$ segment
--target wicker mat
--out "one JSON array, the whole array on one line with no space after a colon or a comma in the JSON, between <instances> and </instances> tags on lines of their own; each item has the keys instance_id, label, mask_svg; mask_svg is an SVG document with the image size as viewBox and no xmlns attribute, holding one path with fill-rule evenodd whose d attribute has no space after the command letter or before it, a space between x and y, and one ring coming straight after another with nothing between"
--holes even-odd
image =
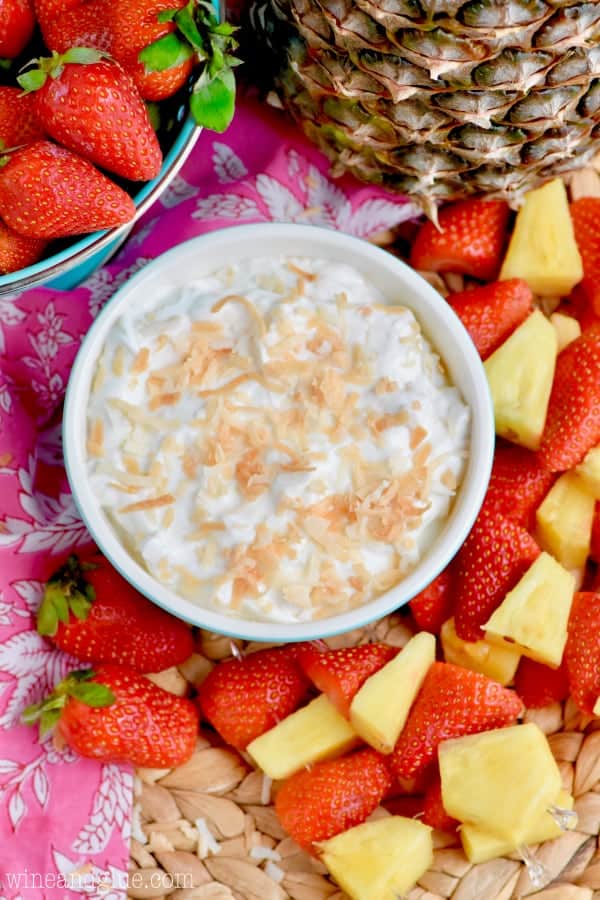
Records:
<instances>
[{"instance_id":1,"label":"wicker mat","mask_svg":"<svg viewBox=\"0 0 600 900\"><path fill-rule=\"evenodd\" d=\"M137 771L129 897L178 900L343 900L347 898L327 876L325 867L302 851L282 830L271 802L274 786L234 752L223 747L214 733L201 733L196 753L188 763L176 770L141 770ZM405 900L504 900L532 896L546 900L600 900L600 721L582 717L571 700L525 714L525 721L535 721L547 735L561 771L564 788L574 795L578 822L576 829L530 850L541 867L541 881L533 885L526 865L518 854L477 865L470 865L453 835L434 832L435 856L433 865ZM231 656L233 642L222 636L203 634L199 645L201 651L180 667L151 677L166 688L180 694L193 692L217 661ZM331 647L348 646L376 639L402 647L411 635L404 618L391 616L369 627L326 641ZM576 172L570 179L571 198L600 195L599 157L594 167ZM464 288L463 276L421 273L444 295ZM376 243L402 248L398 236L387 231L373 238ZM541 306L548 315L559 301L549 298ZM266 645L234 643L245 653ZM377 809L373 816L389 815L385 809Z\"/></svg>"}]
</instances>

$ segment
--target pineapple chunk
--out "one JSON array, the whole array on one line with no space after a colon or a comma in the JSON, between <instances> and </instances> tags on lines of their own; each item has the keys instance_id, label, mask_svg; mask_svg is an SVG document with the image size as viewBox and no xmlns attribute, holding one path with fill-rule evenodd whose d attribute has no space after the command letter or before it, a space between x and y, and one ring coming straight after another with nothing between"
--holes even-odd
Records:
<instances>
[{"instance_id":1,"label":"pineapple chunk","mask_svg":"<svg viewBox=\"0 0 600 900\"><path fill-rule=\"evenodd\" d=\"M580 336L581 332L581 328L578 321L574 317L560 313L553 313L550 317L551 322L556 331L559 353L569 344Z\"/></svg>"},{"instance_id":2,"label":"pineapple chunk","mask_svg":"<svg viewBox=\"0 0 600 900\"><path fill-rule=\"evenodd\" d=\"M484 363L493 402L497 434L534 451L538 448L546 419L547 408L553 380L557 351L557 339L555 329L539 310L535 310Z\"/></svg>"},{"instance_id":3,"label":"pineapple chunk","mask_svg":"<svg viewBox=\"0 0 600 900\"><path fill-rule=\"evenodd\" d=\"M582 481L586 489L596 500L600 499L600 445L591 449L586 455L581 463L574 470L577 475Z\"/></svg>"},{"instance_id":4,"label":"pineapple chunk","mask_svg":"<svg viewBox=\"0 0 600 900\"><path fill-rule=\"evenodd\" d=\"M517 845L496 836L492 833L481 829L469 824L464 824L460 830L460 836L463 848L468 860L474 864L482 863L491 859L507 855L517 849ZM548 811L544 811L539 818L532 822L528 829L523 844L534 844L560 837L563 831ZM563 809L572 810L574 805L573 797L566 791L562 790L553 804ZM575 828L576 820L569 824L571 828Z\"/></svg>"},{"instance_id":5,"label":"pineapple chunk","mask_svg":"<svg viewBox=\"0 0 600 900\"><path fill-rule=\"evenodd\" d=\"M503 685L507 685L512 682L521 656L520 650L508 644L504 646L484 640L469 642L463 640L456 634L454 618L450 618L443 624L440 635L445 661L483 674Z\"/></svg>"},{"instance_id":6,"label":"pineapple chunk","mask_svg":"<svg viewBox=\"0 0 600 900\"><path fill-rule=\"evenodd\" d=\"M426 632L421 632L413 637L398 655L367 680L354 697L350 709L350 720L357 733L368 743L382 753L391 753L404 726L411 706L435 657L436 645L434 636Z\"/></svg>"},{"instance_id":7,"label":"pineapple chunk","mask_svg":"<svg viewBox=\"0 0 600 900\"><path fill-rule=\"evenodd\" d=\"M545 736L538 726L528 723L445 741L439 746L439 759L443 805L449 815L493 834L515 846L519 846L527 840L533 822L538 822L550 805L555 802L562 788L560 773Z\"/></svg>"},{"instance_id":8,"label":"pineapple chunk","mask_svg":"<svg viewBox=\"0 0 600 900\"><path fill-rule=\"evenodd\" d=\"M486 638L493 642L502 642L506 639L525 656L554 667L560 666L567 637L567 625L575 588L575 577L547 553L542 552L483 627L486 631Z\"/></svg>"},{"instance_id":9,"label":"pineapple chunk","mask_svg":"<svg viewBox=\"0 0 600 900\"><path fill-rule=\"evenodd\" d=\"M599 717L600 717L600 697L599 697L596 702L593 708L593 712L594 716Z\"/></svg>"},{"instance_id":10,"label":"pineapple chunk","mask_svg":"<svg viewBox=\"0 0 600 900\"><path fill-rule=\"evenodd\" d=\"M557 480L536 512L537 534L541 546L553 554L560 563L568 569L577 569L584 567L590 551L591 534L594 515L595 500L578 476L572 472L567 472Z\"/></svg>"},{"instance_id":11,"label":"pineapple chunk","mask_svg":"<svg viewBox=\"0 0 600 900\"><path fill-rule=\"evenodd\" d=\"M359 743L359 737L348 721L338 712L325 695L321 695L309 704L284 719L273 728L251 742L246 750L267 776L275 780L286 778L310 764L340 755Z\"/></svg>"},{"instance_id":12,"label":"pineapple chunk","mask_svg":"<svg viewBox=\"0 0 600 900\"><path fill-rule=\"evenodd\" d=\"M527 282L534 293L543 296L566 296L583 277L582 261L575 239L566 190L563 180L558 178L540 188L527 193L523 204L518 213L509 247L501 269L500 280L520 278Z\"/></svg>"},{"instance_id":13,"label":"pineapple chunk","mask_svg":"<svg viewBox=\"0 0 600 900\"><path fill-rule=\"evenodd\" d=\"M394 900L408 892L433 863L433 843L430 828L414 819L397 816L390 816L354 827L319 845L322 855L322 860L333 877L352 900Z\"/></svg>"}]
</instances>

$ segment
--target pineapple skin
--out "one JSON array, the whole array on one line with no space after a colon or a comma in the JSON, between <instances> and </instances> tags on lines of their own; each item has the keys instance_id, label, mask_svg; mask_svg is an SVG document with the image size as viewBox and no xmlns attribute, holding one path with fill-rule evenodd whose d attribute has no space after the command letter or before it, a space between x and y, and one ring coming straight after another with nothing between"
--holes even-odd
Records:
<instances>
[{"instance_id":1,"label":"pineapple skin","mask_svg":"<svg viewBox=\"0 0 600 900\"><path fill-rule=\"evenodd\" d=\"M439 747L439 758L443 804L448 814L518 847L527 840L532 824L537 822L558 796L562 788L560 773L545 736L538 726L528 723L445 741Z\"/></svg>"},{"instance_id":2,"label":"pineapple skin","mask_svg":"<svg viewBox=\"0 0 600 900\"><path fill-rule=\"evenodd\" d=\"M506 198L516 207L524 193L570 170L587 164L598 149L598 118L600 87L597 82L597 41L600 34L600 7L571 0L550 3L486 0L474 4L465 0L398 0L392 4L376 0L255 0L249 14L256 76L271 93L273 103L288 110L310 139L330 157L334 175L349 174L412 197L430 214L440 202L479 193Z\"/></svg>"}]
</instances>

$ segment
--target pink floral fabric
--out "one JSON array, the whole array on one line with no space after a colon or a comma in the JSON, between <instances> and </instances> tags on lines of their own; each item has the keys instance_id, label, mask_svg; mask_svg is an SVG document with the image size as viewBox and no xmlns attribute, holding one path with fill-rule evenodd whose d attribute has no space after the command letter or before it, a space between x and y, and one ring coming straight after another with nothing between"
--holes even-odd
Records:
<instances>
[{"instance_id":1,"label":"pink floral fabric","mask_svg":"<svg viewBox=\"0 0 600 900\"><path fill-rule=\"evenodd\" d=\"M43 581L56 558L90 542L73 503L62 464L60 411L69 371L82 337L101 307L132 274L173 245L206 231L246 222L281 221L319 224L364 237L413 217L416 210L403 200L346 178L334 183L327 175L327 162L280 115L249 99L241 102L233 125L224 137L204 133L183 170L137 227L118 257L69 294L42 288L0 299L0 900L60 900L84 896L91 900L120 900L125 896L132 784L130 769L79 759L70 750L56 751L50 739L40 743L34 730L18 724L23 708L39 699L77 663L54 648L34 630L34 616L42 595Z\"/></svg>"}]
</instances>

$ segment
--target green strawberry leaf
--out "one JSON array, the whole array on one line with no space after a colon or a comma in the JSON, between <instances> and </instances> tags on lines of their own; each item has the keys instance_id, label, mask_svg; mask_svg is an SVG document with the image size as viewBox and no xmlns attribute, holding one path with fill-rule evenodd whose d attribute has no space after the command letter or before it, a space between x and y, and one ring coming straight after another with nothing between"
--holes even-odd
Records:
<instances>
[{"instance_id":1,"label":"green strawberry leaf","mask_svg":"<svg viewBox=\"0 0 600 900\"><path fill-rule=\"evenodd\" d=\"M235 80L233 74L230 70L225 70L211 80L201 84L199 88L195 86L190 101L190 109L195 120L198 124L218 133L224 132L232 121L235 104Z\"/></svg>"},{"instance_id":2,"label":"green strawberry leaf","mask_svg":"<svg viewBox=\"0 0 600 900\"><path fill-rule=\"evenodd\" d=\"M154 131L158 131L160 127L161 123L161 112L160 105L155 102L146 102L146 107L150 121Z\"/></svg>"},{"instance_id":3,"label":"green strawberry leaf","mask_svg":"<svg viewBox=\"0 0 600 900\"><path fill-rule=\"evenodd\" d=\"M69 691L69 695L93 708L105 707L113 704L116 699L114 694L106 685L88 681L70 686Z\"/></svg>"},{"instance_id":4,"label":"green strawberry leaf","mask_svg":"<svg viewBox=\"0 0 600 900\"><path fill-rule=\"evenodd\" d=\"M188 5L179 11L175 16L174 20L179 30L188 41L193 48L197 48L204 49L204 40L196 24L194 16L195 8L193 0Z\"/></svg>"},{"instance_id":5,"label":"green strawberry leaf","mask_svg":"<svg viewBox=\"0 0 600 900\"><path fill-rule=\"evenodd\" d=\"M85 47L71 47L61 57L62 63L67 63L90 64L102 61L101 60L110 58L108 54L93 48Z\"/></svg>"},{"instance_id":6,"label":"green strawberry leaf","mask_svg":"<svg viewBox=\"0 0 600 900\"><path fill-rule=\"evenodd\" d=\"M177 9L171 9L167 10L164 10L158 13L157 18L159 23L166 23L172 21L175 17L179 10Z\"/></svg>"},{"instance_id":7,"label":"green strawberry leaf","mask_svg":"<svg viewBox=\"0 0 600 900\"><path fill-rule=\"evenodd\" d=\"M69 609L78 620L82 621L86 620L90 611L90 603L87 598L79 593L74 593L69 598ZM65 621L63 618L61 621Z\"/></svg>"},{"instance_id":8,"label":"green strawberry leaf","mask_svg":"<svg viewBox=\"0 0 600 900\"><path fill-rule=\"evenodd\" d=\"M34 92L43 86L47 79L47 74L40 69L32 69L17 76L17 81L26 93Z\"/></svg>"},{"instance_id":9,"label":"green strawberry leaf","mask_svg":"<svg viewBox=\"0 0 600 900\"><path fill-rule=\"evenodd\" d=\"M39 731L40 737L44 737L49 732L53 730L58 723L60 716L60 710L44 710L39 717Z\"/></svg>"},{"instance_id":10,"label":"green strawberry leaf","mask_svg":"<svg viewBox=\"0 0 600 900\"><path fill-rule=\"evenodd\" d=\"M58 627L58 614L56 608L52 602L46 600L46 591L37 615L37 630L40 635L52 636L55 635Z\"/></svg>"},{"instance_id":11,"label":"green strawberry leaf","mask_svg":"<svg viewBox=\"0 0 600 900\"><path fill-rule=\"evenodd\" d=\"M160 72L179 65L189 59L193 54L192 48L174 33L164 36L143 49L138 56L139 61L143 63L147 72Z\"/></svg>"},{"instance_id":12,"label":"green strawberry leaf","mask_svg":"<svg viewBox=\"0 0 600 900\"><path fill-rule=\"evenodd\" d=\"M21 720L24 724L31 725L36 723L41 717L43 709L43 703L37 703L29 706L24 709L21 715Z\"/></svg>"}]
</instances>

